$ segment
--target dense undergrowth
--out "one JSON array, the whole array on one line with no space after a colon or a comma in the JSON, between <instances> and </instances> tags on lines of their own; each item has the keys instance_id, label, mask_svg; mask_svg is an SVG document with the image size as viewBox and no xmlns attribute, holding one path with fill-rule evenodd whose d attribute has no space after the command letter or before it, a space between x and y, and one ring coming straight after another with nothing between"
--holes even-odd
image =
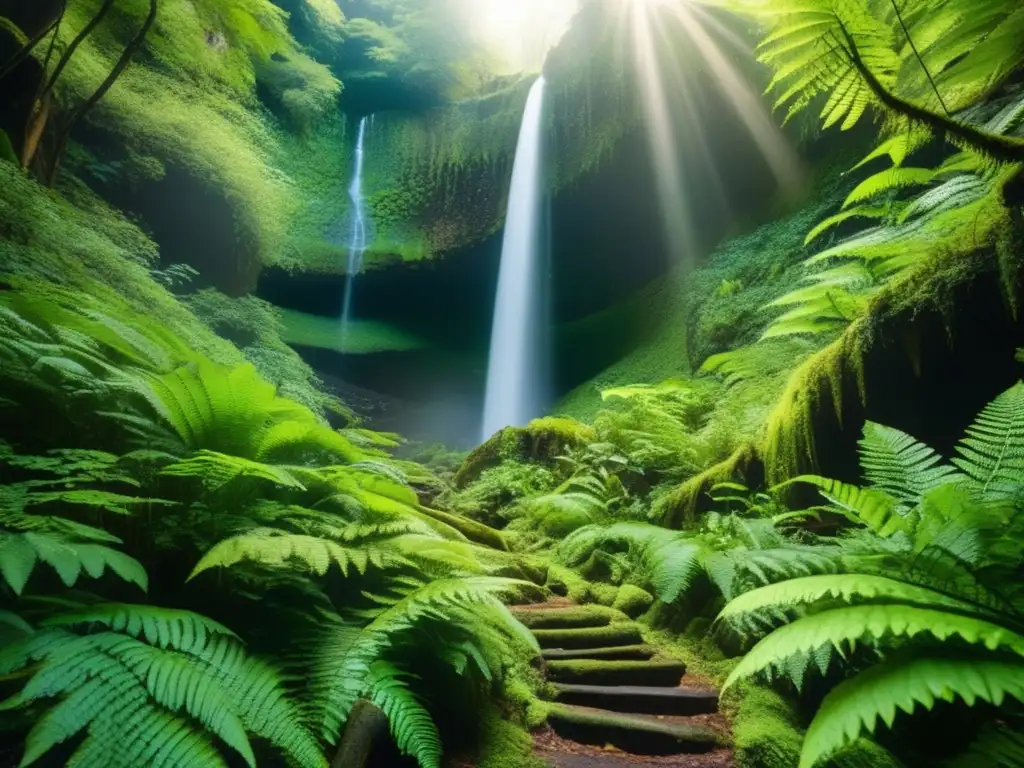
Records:
<instances>
[{"instance_id":1,"label":"dense undergrowth","mask_svg":"<svg viewBox=\"0 0 1024 768\"><path fill-rule=\"evenodd\" d=\"M145 22L148 2L73 2L32 61L60 87L36 99L56 116L35 135L14 136L0 163L0 596L0 745L26 764L119 766L326 765L345 750L369 701L387 719L395 747L426 768L462 754L489 768L531 765L529 733L546 719L535 641L504 605L560 593L637 617L658 644L722 687L742 767L1024 765L1024 562L1019 544L1024 494L1024 384L999 384L946 458L902 430L853 417L848 404L885 396L888 381L864 362L925 312L956 320L962 287L982 278L998 283L1012 324L1019 306L1024 103L1020 80L1024 14L1009 0L794 2L715 2L757 16L768 28L759 54L776 76L770 88L793 114L814 106L826 127L878 119L876 147L861 161L823 166L806 205L723 245L697 271L672 273L588 327L643 321L644 338L627 357L563 400L553 415L498 433L464 458L365 428L289 346L325 335L248 294L256 263L319 268L340 255L327 229L340 188L317 178L317 162L342 176L344 127L335 113L342 82L403 84L439 102L474 97L421 123L383 120L394 168L371 201L392 251L411 259L461 238L409 218L434 207L462 210L477 236L495 229L500 199L476 199L484 213L462 206L466 186L505 172L519 81L473 90L464 48L436 49L443 21L402 0L377 1L368 15L345 19L332 2L165 3L130 65L61 148L60 138ZM200 259L176 264L137 223L108 204L112 188L140 191L177 167L230 202L232 298L209 287L218 271ZM627 103L613 62L593 80L572 71L563 80L560 143L580 142L579 167L592 167L629 125L606 117ZM817 434L826 417L859 434L860 481L820 476ZM359 351L410 348L419 342L376 325L357 337ZM600 106L572 90L581 83L608 86ZM551 184L564 187L576 171L558 168ZM441 153L432 148L438 131L453 140ZM73 43L92 17L99 26Z\"/></svg>"}]
</instances>

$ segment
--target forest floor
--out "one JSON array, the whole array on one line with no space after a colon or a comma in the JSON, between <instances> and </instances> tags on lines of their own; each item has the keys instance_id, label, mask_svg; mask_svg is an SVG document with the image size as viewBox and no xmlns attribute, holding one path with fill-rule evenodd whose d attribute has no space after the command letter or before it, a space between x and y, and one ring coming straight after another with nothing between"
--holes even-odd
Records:
<instances>
[{"instance_id":1,"label":"forest floor","mask_svg":"<svg viewBox=\"0 0 1024 768\"><path fill-rule=\"evenodd\" d=\"M612 748L605 748L587 745L559 737L549 726L534 734L535 755L549 764L551 768L731 768L735 765L732 750L723 748L704 754L681 754L661 756L639 755L628 753Z\"/></svg>"}]
</instances>

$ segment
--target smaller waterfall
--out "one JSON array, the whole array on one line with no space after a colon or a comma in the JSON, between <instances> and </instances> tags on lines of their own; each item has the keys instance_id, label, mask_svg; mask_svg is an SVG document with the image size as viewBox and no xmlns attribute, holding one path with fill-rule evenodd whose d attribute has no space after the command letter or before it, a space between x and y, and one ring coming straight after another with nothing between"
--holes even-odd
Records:
<instances>
[{"instance_id":1,"label":"smaller waterfall","mask_svg":"<svg viewBox=\"0 0 1024 768\"><path fill-rule=\"evenodd\" d=\"M342 350L345 342L349 324L352 318L352 303L354 282L363 265L363 257L368 244L368 223L362 186L365 142L368 117L363 117L359 122L355 152L353 176L349 188L349 196L351 203L351 228L347 242L348 256L342 315Z\"/></svg>"},{"instance_id":2,"label":"smaller waterfall","mask_svg":"<svg viewBox=\"0 0 1024 768\"><path fill-rule=\"evenodd\" d=\"M516 149L504 234L493 322L483 421L483 440L505 426L522 426L538 414L541 407L541 359L540 318L544 308L539 283L542 218L542 154L544 78L540 76L533 86L528 97Z\"/></svg>"}]
</instances>

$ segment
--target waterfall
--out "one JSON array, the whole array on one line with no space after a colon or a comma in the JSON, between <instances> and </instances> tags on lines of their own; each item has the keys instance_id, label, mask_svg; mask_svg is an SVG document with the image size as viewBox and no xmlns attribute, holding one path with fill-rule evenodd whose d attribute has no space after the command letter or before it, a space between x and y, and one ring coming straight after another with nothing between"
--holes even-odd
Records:
<instances>
[{"instance_id":1,"label":"waterfall","mask_svg":"<svg viewBox=\"0 0 1024 768\"><path fill-rule=\"evenodd\" d=\"M351 228L347 242L348 256L342 314L342 346L343 350L349 324L351 320L353 289L355 280L363 265L363 256L368 244L368 225L362 188L365 138L368 118L364 117L359 121L355 153L353 174L348 193L351 203Z\"/></svg>"},{"instance_id":2,"label":"waterfall","mask_svg":"<svg viewBox=\"0 0 1024 768\"><path fill-rule=\"evenodd\" d=\"M541 357L540 320L544 307L540 294L541 202L543 194L542 157L543 102L545 82L541 76L530 90L521 126L514 162L504 234L493 321L483 420L483 440L505 426L522 426L538 414L541 407Z\"/></svg>"}]
</instances>

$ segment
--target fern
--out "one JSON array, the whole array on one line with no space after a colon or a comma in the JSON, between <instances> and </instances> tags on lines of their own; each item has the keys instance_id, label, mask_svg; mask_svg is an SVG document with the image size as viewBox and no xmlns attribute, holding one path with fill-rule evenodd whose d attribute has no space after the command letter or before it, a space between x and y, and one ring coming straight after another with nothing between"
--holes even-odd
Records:
<instances>
[{"instance_id":1,"label":"fern","mask_svg":"<svg viewBox=\"0 0 1024 768\"><path fill-rule=\"evenodd\" d=\"M690 588L701 569L702 547L681 533L642 523L617 523L607 526L594 525L579 529L564 539L557 547L556 554L568 566L578 565L594 553L604 550L625 550L634 571L634 577L650 586L658 598L667 603L674 602Z\"/></svg>"},{"instance_id":2,"label":"fern","mask_svg":"<svg viewBox=\"0 0 1024 768\"><path fill-rule=\"evenodd\" d=\"M945 768L972 768L979 765L993 766L991 768L1014 768L1024 762L1024 732L1001 724L983 726L974 740L965 752L942 763Z\"/></svg>"},{"instance_id":3,"label":"fern","mask_svg":"<svg viewBox=\"0 0 1024 768\"><path fill-rule=\"evenodd\" d=\"M911 658L896 656L839 685L827 695L808 730L800 761L800 768L811 768L853 742L865 732L874 733L880 721L891 728L899 711L912 715L919 707L929 710L939 701L952 702L960 698L970 707L980 700L999 707L1008 695L1024 702L1024 662L997 659ZM1021 753L1019 741L1014 752L1019 757ZM998 764L984 759L986 765Z\"/></svg>"},{"instance_id":4,"label":"fern","mask_svg":"<svg viewBox=\"0 0 1024 768\"><path fill-rule=\"evenodd\" d=\"M371 701L383 711L387 717L396 744L403 754L414 756L422 768L439 768L442 755L442 744L436 727L429 713L419 701L406 682L407 677L416 680L414 676L385 661L378 661L370 666L368 684Z\"/></svg>"},{"instance_id":5,"label":"fern","mask_svg":"<svg viewBox=\"0 0 1024 768\"><path fill-rule=\"evenodd\" d=\"M278 674L270 667L246 655L238 642L210 620L183 612L124 605L100 606L52 620L53 625L103 624L157 640L160 648L118 632L100 632L81 636L58 627L43 629L0 651L0 674L8 674L32 662L38 662L24 688L0 706L3 710L27 706L42 698L60 698L37 722L28 737L21 765L27 765L84 729L87 735L77 748L69 764L84 766L136 766L143 762L157 766L227 765L209 735L215 735L254 767L256 762L246 732L261 736L285 751L300 766L326 766L318 745L302 725L296 709L285 698Z\"/></svg>"},{"instance_id":6,"label":"fern","mask_svg":"<svg viewBox=\"0 0 1024 768\"><path fill-rule=\"evenodd\" d=\"M808 245L829 230L834 228L853 218L883 218L888 212L887 208L861 205L859 206L849 207L836 214L825 219L813 228L806 236L804 244Z\"/></svg>"},{"instance_id":7,"label":"fern","mask_svg":"<svg viewBox=\"0 0 1024 768\"><path fill-rule=\"evenodd\" d=\"M273 385L261 378L253 367L247 364L228 369L202 359L166 373L148 374L144 377L152 391L149 403L158 415L168 423L185 446L196 450L203 449L262 462L281 456L300 456L311 451L335 456L349 462L359 460L363 455L348 440L319 422L315 414L300 404L278 396Z\"/></svg>"},{"instance_id":8,"label":"fern","mask_svg":"<svg viewBox=\"0 0 1024 768\"><path fill-rule=\"evenodd\" d=\"M455 579L442 579L419 586L389 606L359 632L343 631L342 635L328 636L329 642L314 659L313 677L320 681L318 707L322 715L322 727L328 740L337 739L337 730L348 715L356 700L368 690L372 665L386 656L401 640L420 626L430 625L436 633L447 627L501 639L506 645L510 640L536 650L536 641L494 596L530 586L527 582L510 579L480 576ZM490 609L497 620L488 630L476 624L472 618L480 609Z\"/></svg>"},{"instance_id":9,"label":"fern","mask_svg":"<svg viewBox=\"0 0 1024 768\"><path fill-rule=\"evenodd\" d=\"M877 173L859 184L848 196L844 204L844 209L883 194L913 186L927 184L935 178L935 171L931 169L898 166Z\"/></svg>"},{"instance_id":10,"label":"fern","mask_svg":"<svg viewBox=\"0 0 1024 768\"><path fill-rule=\"evenodd\" d=\"M14 533L0 530L0 572L7 584L17 595L21 595L37 564L42 562L54 569L66 587L74 586L83 573L92 578L100 578L108 568L122 579L137 586L145 592L148 587L148 578L144 568L137 560L121 552L103 545L80 541L43 532Z\"/></svg>"},{"instance_id":11,"label":"fern","mask_svg":"<svg viewBox=\"0 0 1024 768\"><path fill-rule=\"evenodd\" d=\"M811 475L803 475L795 478L789 482L805 482L817 486L824 497L832 503L832 509L854 522L867 526L871 531L879 536L886 537L907 529L906 521L898 514L896 499L882 490L870 488L864 489L827 478Z\"/></svg>"},{"instance_id":12,"label":"fern","mask_svg":"<svg viewBox=\"0 0 1024 768\"><path fill-rule=\"evenodd\" d=\"M966 436L957 447L958 456L952 461L978 485L983 495L996 496L1017 493L1024 481L1024 383L1019 383L997 397L987 406L968 429Z\"/></svg>"},{"instance_id":13,"label":"fern","mask_svg":"<svg viewBox=\"0 0 1024 768\"><path fill-rule=\"evenodd\" d=\"M726 689L742 678L777 669L789 658L829 646L841 652L847 647L854 647L860 642L871 643L882 639L903 638L913 639L926 634L943 641L953 637L990 651L1005 650L1024 656L1024 636L986 620L947 611L902 604L895 605L866 605L825 610L780 627L758 643L742 660L726 680Z\"/></svg>"},{"instance_id":14,"label":"fern","mask_svg":"<svg viewBox=\"0 0 1024 768\"><path fill-rule=\"evenodd\" d=\"M161 470L161 474L169 476L201 478L206 488L216 490L239 478L257 478L283 487L305 491L305 487L287 468L263 463L206 450L202 450L193 456L165 467Z\"/></svg>"},{"instance_id":15,"label":"fern","mask_svg":"<svg viewBox=\"0 0 1024 768\"><path fill-rule=\"evenodd\" d=\"M773 321L762 335L762 340L797 334L818 334L841 329L866 312L869 298L879 288L879 280L870 268L855 262L846 264L809 276L804 280L811 285L786 294L770 303L769 307L790 306L795 307Z\"/></svg>"},{"instance_id":16,"label":"fern","mask_svg":"<svg viewBox=\"0 0 1024 768\"><path fill-rule=\"evenodd\" d=\"M935 451L901 431L871 422L866 422L860 443L860 459L865 478L871 486L887 493L902 502L911 504L919 502L927 492L953 479L956 473L951 467L941 464L941 458Z\"/></svg>"},{"instance_id":17,"label":"fern","mask_svg":"<svg viewBox=\"0 0 1024 768\"><path fill-rule=\"evenodd\" d=\"M213 567L230 567L242 561L249 561L273 568L289 568L298 563L317 575L325 575L333 563L345 576L352 570L364 575L371 565L380 568L397 565L408 562L396 554L364 542L356 546L347 546L321 537L287 533L276 529L262 528L230 538L218 544L203 556L190 575L190 579Z\"/></svg>"}]
</instances>

